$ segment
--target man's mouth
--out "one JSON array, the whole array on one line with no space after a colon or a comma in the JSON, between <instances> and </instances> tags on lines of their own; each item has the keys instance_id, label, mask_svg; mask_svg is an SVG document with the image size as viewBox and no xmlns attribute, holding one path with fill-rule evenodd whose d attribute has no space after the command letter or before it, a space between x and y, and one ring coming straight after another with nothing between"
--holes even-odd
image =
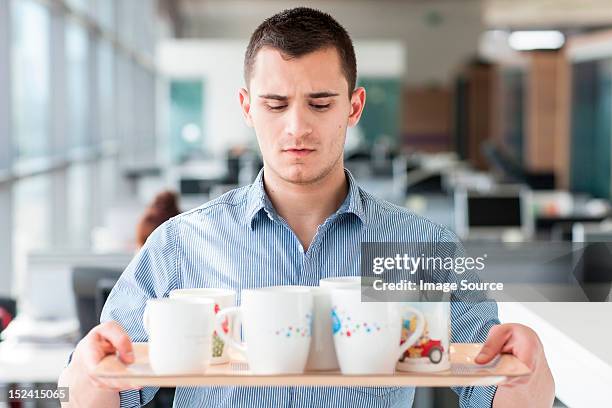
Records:
<instances>
[{"instance_id":1,"label":"man's mouth","mask_svg":"<svg viewBox=\"0 0 612 408\"><path fill-rule=\"evenodd\" d=\"M314 151L314 149L302 148L290 148L286 149L283 149L283 153L286 153L296 157L302 157L306 156Z\"/></svg>"}]
</instances>

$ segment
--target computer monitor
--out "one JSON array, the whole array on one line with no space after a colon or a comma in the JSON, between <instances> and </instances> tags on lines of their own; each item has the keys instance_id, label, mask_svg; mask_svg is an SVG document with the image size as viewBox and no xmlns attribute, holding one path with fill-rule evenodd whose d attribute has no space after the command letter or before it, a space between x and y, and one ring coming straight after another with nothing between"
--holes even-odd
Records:
<instances>
[{"instance_id":1,"label":"computer monitor","mask_svg":"<svg viewBox=\"0 0 612 408\"><path fill-rule=\"evenodd\" d=\"M214 180L198 178L181 178L179 181L179 192L181 196L190 195L208 195L210 191L215 185L221 182L218 180Z\"/></svg>"},{"instance_id":2,"label":"computer monitor","mask_svg":"<svg viewBox=\"0 0 612 408\"><path fill-rule=\"evenodd\" d=\"M515 237L523 240L531 238L533 234L533 220L530 209L530 191L522 186L498 186L491 190L482 191L478 190L460 189L455 191L455 221L457 234L462 238L480 238L505 239L505 237Z\"/></svg>"},{"instance_id":3,"label":"computer monitor","mask_svg":"<svg viewBox=\"0 0 612 408\"><path fill-rule=\"evenodd\" d=\"M114 284L119 278L123 270L122 269L80 266L75 266L72 271L72 280L81 335L83 337L95 326L99 323L101 310Z\"/></svg>"}]
</instances>

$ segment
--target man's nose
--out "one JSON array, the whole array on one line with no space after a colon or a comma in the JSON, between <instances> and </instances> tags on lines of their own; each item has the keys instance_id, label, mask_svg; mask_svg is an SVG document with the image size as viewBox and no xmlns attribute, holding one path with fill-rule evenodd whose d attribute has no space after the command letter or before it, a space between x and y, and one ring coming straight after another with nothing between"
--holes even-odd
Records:
<instances>
[{"instance_id":1,"label":"man's nose","mask_svg":"<svg viewBox=\"0 0 612 408\"><path fill-rule=\"evenodd\" d=\"M312 133L312 129L311 120L309 116L309 112L299 106L295 106L287 112L285 129L285 133L296 138L300 138L309 134Z\"/></svg>"}]
</instances>

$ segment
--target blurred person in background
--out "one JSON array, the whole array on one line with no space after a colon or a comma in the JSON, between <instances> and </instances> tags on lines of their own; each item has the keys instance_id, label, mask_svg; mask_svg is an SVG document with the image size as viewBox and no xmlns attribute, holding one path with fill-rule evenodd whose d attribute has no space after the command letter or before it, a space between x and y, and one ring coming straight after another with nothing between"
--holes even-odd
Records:
<instances>
[{"instance_id":1,"label":"blurred person in background","mask_svg":"<svg viewBox=\"0 0 612 408\"><path fill-rule=\"evenodd\" d=\"M147 239L155 229L171 218L181 213L178 207L178 197L176 193L171 191L164 191L157 194L152 202L140 219L136 228L136 239L137 247L140 248L144 245Z\"/></svg>"}]
</instances>

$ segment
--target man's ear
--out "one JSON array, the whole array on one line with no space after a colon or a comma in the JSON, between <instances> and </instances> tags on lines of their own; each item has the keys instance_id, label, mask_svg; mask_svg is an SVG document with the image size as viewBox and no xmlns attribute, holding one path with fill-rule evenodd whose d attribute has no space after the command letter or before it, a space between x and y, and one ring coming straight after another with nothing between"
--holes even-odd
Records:
<instances>
[{"instance_id":1,"label":"man's ear","mask_svg":"<svg viewBox=\"0 0 612 408\"><path fill-rule=\"evenodd\" d=\"M349 127L355 126L359 121L365 106L366 97L366 93L365 88L359 87L352 92L350 103L351 103L351 109L348 122Z\"/></svg>"},{"instance_id":2,"label":"man's ear","mask_svg":"<svg viewBox=\"0 0 612 408\"><path fill-rule=\"evenodd\" d=\"M251 118L250 110L251 106L250 105L250 99L248 91L246 88L241 88L239 91L239 101L245 122L249 127L253 127L252 116Z\"/></svg>"}]
</instances>

